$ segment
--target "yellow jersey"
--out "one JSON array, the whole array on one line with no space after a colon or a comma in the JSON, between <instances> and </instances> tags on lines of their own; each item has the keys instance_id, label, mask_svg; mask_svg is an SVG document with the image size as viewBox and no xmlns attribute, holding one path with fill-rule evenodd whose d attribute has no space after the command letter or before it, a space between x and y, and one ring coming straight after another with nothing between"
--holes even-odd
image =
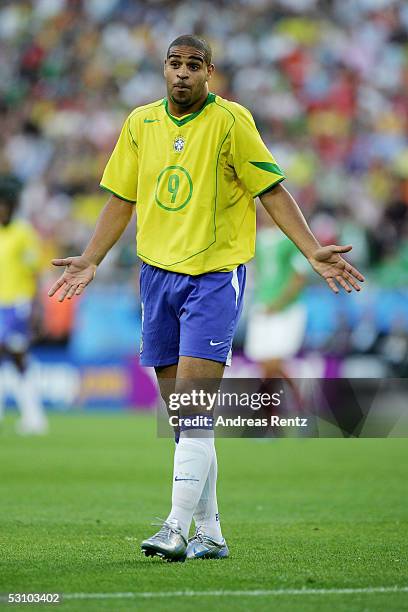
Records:
<instances>
[{"instance_id":1,"label":"yellow jersey","mask_svg":"<svg viewBox=\"0 0 408 612\"><path fill-rule=\"evenodd\" d=\"M210 93L201 110L181 118L169 114L167 98L135 109L128 117L102 177L101 186L121 198L137 205L137 255L148 264L175 272L193 275L217 271L229 271L253 258L255 249L256 217L254 198L283 180L285 176L262 140L249 111L240 105Z\"/></svg>"},{"instance_id":2,"label":"yellow jersey","mask_svg":"<svg viewBox=\"0 0 408 612\"><path fill-rule=\"evenodd\" d=\"M39 265L39 240L37 234L31 226L19 219L11 222L6 226L0 225L0 307L9 306L33 299L36 291L36 275Z\"/></svg>"}]
</instances>

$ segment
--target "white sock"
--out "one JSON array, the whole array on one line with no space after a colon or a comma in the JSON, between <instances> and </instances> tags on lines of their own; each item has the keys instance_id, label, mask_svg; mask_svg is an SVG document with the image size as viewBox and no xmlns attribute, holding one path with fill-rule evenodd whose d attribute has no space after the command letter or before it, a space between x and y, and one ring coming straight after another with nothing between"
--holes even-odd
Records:
<instances>
[{"instance_id":1,"label":"white sock","mask_svg":"<svg viewBox=\"0 0 408 612\"><path fill-rule=\"evenodd\" d=\"M38 393L37 386L29 374L29 369L23 374L21 374L16 394L16 398L21 414L21 431L27 430L27 433L34 432L41 433L45 433L48 427L47 420Z\"/></svg>"},{"instance_id":2,"label":"white sock","mask_svg":"<svg viewBox=\"0 0 408 612\"><path fill-rule=\"evenodd\" d=\"M212 461L214 444L214 437L195 438L190 436L194 435L192 430L181 433L180 439L175 450L172 498L172 508L167 521L177 520L183 535L187 540L193 515L202 493Z\"/></svg>"},{"instance_id":3,"label":"white sock","mask_svg":"<svg viewBox=\"0 0 408 612\"><path fill-rule=\"evenodd\" d=\"M223 538L220 525L218 509L216 488L217 478L217 458L215 446L213 448L213 457L212 461L206 482L204 486L202 494L193 516L195 522L196 528L200 528L201 531L217 542L221 542Z\"/></svg>"}]
</instances>

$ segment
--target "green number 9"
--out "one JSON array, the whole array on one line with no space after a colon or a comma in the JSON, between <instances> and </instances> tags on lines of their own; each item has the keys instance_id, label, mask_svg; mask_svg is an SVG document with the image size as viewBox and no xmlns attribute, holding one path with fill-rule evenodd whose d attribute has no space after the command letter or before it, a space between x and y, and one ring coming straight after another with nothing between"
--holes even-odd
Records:
<instances>
[{"instance_id":1,"label":"green number 9","mask_svg":"<svg viewBox=\"0 0 408 612\"><path fill-rule=\"evenodd\" d=\"M179 188L179 176L176 174L172 174L169 176L168 183L168 190L172 195L171 199L171 203L174 203L176 199L178 190Z\"/></svg>"}]
</instances>

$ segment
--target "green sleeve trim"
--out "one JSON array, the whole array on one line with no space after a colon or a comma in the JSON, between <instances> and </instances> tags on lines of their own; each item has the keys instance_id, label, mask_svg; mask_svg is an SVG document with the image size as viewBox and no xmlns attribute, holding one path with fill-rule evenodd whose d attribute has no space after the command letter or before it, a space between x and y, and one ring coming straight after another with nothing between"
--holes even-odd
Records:
<instances>
[{"instance_id":1,"label":"green sleeve trim","mask_svg":"<svg viewBox=\"0 0 408 612\"><path fill-rule=\"evenodd\" d=\"M118 198L132 204L136 204L136 200L132 200L128 199L121 195L117 193L111 189L101 184L100 183L100 187L104 190L114 195Z\"/></svg>"},{"instance_id":2,"label":"green sleeve trim","mask_svg":"<svg viewBox=\"0 0 408 612\"><path fill-rule=\"evenodd\" d=\"M249 163L260 169L276 174L278 174L282 176L284 176L284 172L282 170L276 163L266 162L260 162L250 161Z\"/></svg>"},{"instance_id":3,"label":"green sleeve trim","mask_svg":"<svg viewBox=\"0 0 408 612\"><path fill-rule=\"evenodd\" d=\"M131 141L136 148L137 149L138 149L138 145L134 138L130 128L130 123L128 119L128 133L130 137Z\"/></svg>"},{"instance_id":4,"label":"green sleeve trim","mask_svg":"<svg viewBox=\"0 0 408 612\"><path fill-rule=\"evenodd\" d=\"M259 197L269 191L278 184L282 182L287 177L283 176L279 178L274 182L267 187L262 190L254 195L253 194L253 198Z\"/></svg>"}]
</instances>

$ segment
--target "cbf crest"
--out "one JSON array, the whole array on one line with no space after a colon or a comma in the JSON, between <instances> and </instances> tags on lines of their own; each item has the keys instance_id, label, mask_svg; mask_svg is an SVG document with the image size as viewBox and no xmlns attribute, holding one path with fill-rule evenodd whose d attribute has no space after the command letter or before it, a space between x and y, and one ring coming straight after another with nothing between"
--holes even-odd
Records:
<instances>
[{"instance_id":1,"label":"cbf crest","mask_svg":"<svg viewBox=\"0 0 408 612\"><path fill-rule=\"evenodd\" d=\"M174 141L173 144L173 148L176 153L181 153L183 150L185 146L185 141L183 137L181 136L177 136Z\"/></svg>"}]
</instances>

